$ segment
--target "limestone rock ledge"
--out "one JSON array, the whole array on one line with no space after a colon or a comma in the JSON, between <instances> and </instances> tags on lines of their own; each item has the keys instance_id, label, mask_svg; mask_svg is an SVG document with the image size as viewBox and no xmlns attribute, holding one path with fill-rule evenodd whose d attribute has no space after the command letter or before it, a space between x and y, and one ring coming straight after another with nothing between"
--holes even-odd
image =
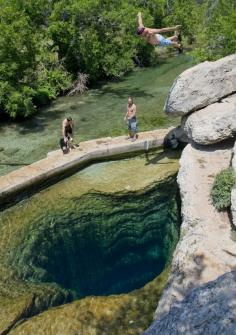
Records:
<instances>
[{"instance_id":1,"label":"limestone rock ledge","mask_svg":"<svg viewBox=\"0 0 236 335\"><path fill-rule=\"evenodd\" d=\"M234 271L226 274L213 281L194 289L183 301L175 304L167 315L161 319L156 321L143 335L175 335L179 334L198 335L210 335L214 334L219 335L225 334L230 335L235 334L236 324L236 271Z\"/></svg>"},{"instance_id":2,"label":"limestone rock ledge","mask_svg":"<svg viewBox=\"0 0 236 335\"><path fill-rule=\"evenodd\" d=\"M217 143L234 136L236 132L236 94L232 95L232 96L222 100L222 102L213 104L193 113L189 116L183 118L182 123L182 128L187 135L189 139L199 144L205 145Z\"/></svg>"},{"instance_id":3,"label":"limestone rock ledge","mask_svg":"<svg viewBox=\"0 0 236 335\"><path fill-rule=\"evenodd\" d=\"M180 301L189 293L191 289L215 279L219 276L236 268L236 244L231 235L231 227L229 218L227 212L219 212L213 207L210 197L210 191L216 174L230 165L232 153L232 143L226 143L221 145L206 147L188 144L183 151L180 162L180 169L178 175L178 183L180 188L182 207L182 218L181 237L174 254L171 273L166 287L160 300L156 311L155 318L159 318L168 313L173 303Z\"/></svg>"},{"instance_id":4,"label":"limestone rock ledge","mask_svg":"<svg viewBox=\"0 0 236 335\"><path fill-rule=\"evenodd\" d=\"M164 109L166 113L173 116L177 115L182 116L205 107L220 100L225 97L235 92L236 92L236 52L235 54L225 57L214 62L203 62L183 72L174 82L168 96Z\"/></svg>"}]
</instances>

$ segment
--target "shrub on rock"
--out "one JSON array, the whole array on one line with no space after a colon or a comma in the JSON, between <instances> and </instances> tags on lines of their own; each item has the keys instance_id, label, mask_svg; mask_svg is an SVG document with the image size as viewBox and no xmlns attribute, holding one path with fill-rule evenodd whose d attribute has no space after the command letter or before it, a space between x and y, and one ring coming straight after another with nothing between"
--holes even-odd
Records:
<instances>
[{"instance_id":1,"label":"shrub on rock","mask_svg":"<svg viewBox=\"0 0 236 335\"><path fill-rule=\"evenodd\" d=\"M213 204L218 210L222 210L226 209L230 206L231 200L231 191L236 181L236 177L232 168L228 168L221 171L221 172L216 175L214 183L211 192L211 196Z\"/></svg>"}]
</instances>

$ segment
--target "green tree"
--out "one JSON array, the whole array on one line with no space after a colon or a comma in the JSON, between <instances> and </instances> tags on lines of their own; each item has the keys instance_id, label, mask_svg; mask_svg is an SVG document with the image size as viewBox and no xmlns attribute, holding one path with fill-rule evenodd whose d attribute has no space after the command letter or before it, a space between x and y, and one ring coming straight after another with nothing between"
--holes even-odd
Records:
<instances>
[{"instance_id":1,"label":"green tree","mask_svg":"<svg viewBox=\"0 0 236 335\"><path fill-rule=\"evenodd\" d=\"M165 22L169 25L174 25L181 24L182 26L181 31L183 35L187 37L188 43L192 44L195 40L198 35L202 31L203 27L203 19L205 14L206 8L206 1L203 3L199 1L193 0L177 0L173 1L169 9L169 14L166 18Z\"/></svg>"},{"instance_id":2,"label":"green tree","mask_svg":"<svg viewBox=\"0 0 236 335\"><path fill-rule=\"evenodd\" d=\"M148 66L154 63L157 58L153 48L136 35L137 22L136 17L138 11L142 11L145 25L152 27L162 27L166 25L182 24L182 32L190 43L194 42L195 49L193 55L197 61L219 58L235 51L236 47L236 13L234 0L103 0L0 0L0 113L8 114L12 118L29 116L36 111L37 106L48 102L69 89L79 72L88 75L92 83L104 78L119 78L124 74L133 69L136 64Z\"/></svg>"},{"instance_id":3,"label":"green tree","mask_svg":"<svg viewBox=\"0 0 236 335\"><path fill-rule=\"evenodd\" d=\"M198 61L211 60L215 60L235 52L236 48L236 2L233 0L220 0L213 6L208 6L207 14L205 18L204 23L203 33L199 35L199 46L194 50L193 54Z\"/></svg>"},{"instance_id":4,"label":"green tree","mask_svg":"<svg viewBox=\"0 0 236 335\"><path fill-rule=\"evenodd\" d=\"M197 62L208 60L215 60L235 52L236 48L236 4L235 0L177 0L169 2L169 14L165 19L166 24L182 24L182 33L187 39L188 43L194 43L194 49L192 54Z\"/></svg>"},{"instance_id":5,"label":"green tree","mask_svg":"<svg viewBox=\"0 0 236 335\"><path fill-rule=\"evenodd\" d=\"M35 36L33 31L29 24L28 17L22 12L18 11L16 6L4 5L3 0L0 4L1 13L0 11L0 73L1 85L0 89L1 101L1 106L3 110L10 114L11 117L16 117L17 114L26 116L33 112L34 108L31 97L34 92L33 89L27 88L28 82L34 75L34 72L36 68L36 52L37 48Z\"/></svg>"},{"instance_id":6,"label":"green tree","mask_svg":"<svg viewBox=\"0 0 236 335\"><path fill-rule=\"evenodd\" d=\"M135 36L136 26L136 16L139 9L132 2L122 1L103 1L99 0L95 1L88 0L80 1L71 1L67 2L61 1L56 4L50 18L49 30L53 40L59 49L59 54L65 65L68 70L73 73L82 72L89 74L91 81L95 81L100 78L119 77L124 73L130 70L134 67L134 58L139 58L146 46L142 41ZM144 11L146 18L146 22L151 25L153 20L148 10ZM146 63L152 59L153 48L146 52L147 59Z\"/></svg>"},{"instance_id":7,"label":"green tree","mask_svg":"<svg viewBox=\"0 0 236 335\"><path fill-rule=\"evenodd\" d=\"M44 12L46 7L40 7L43 15L39 16L39 10L35 7L35 3L31 1L25 1L17 0L15 1L0 1L0 81L0 109L1 113L8 113L12 118L21 117L27 117L36 111L35 103L41 103L42 90L44 93L44 101L55 97L59 94L61 90L66 89L70 83L70 77L61 64L52 45L43 22L46 17ZM37 0L36 4L40 4L46 6L46 0Z\"/></svg>"}]
</instances>

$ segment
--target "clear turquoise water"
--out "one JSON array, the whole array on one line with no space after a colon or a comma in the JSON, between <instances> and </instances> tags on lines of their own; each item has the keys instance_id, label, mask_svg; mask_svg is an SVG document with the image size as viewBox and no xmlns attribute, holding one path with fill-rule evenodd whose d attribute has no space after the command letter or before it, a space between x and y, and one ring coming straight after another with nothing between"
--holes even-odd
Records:
<instances>
[{"instance_id":1,"label":"clear turquoise water","mask_svg":"<svg viewBox=\"0 0 236 335\"><path fill-rule=\"evenodd\" d=\"M5 174L23 165L28 164L46 156L47 152L58 148L58 144L61 133L61 123L62 119L69 115L72 116L75 122L75 139L77 142L85 140L107 136L121 135L126 133L126 125L123 120L124 115L126 111L126 103L129 95L133 95L138 111L138 125L139 131L143 131L152 129L165 127L179 123L179 119L171 119L164 114L163 109L164 103L170 87L177 76L183 71L192 65L190 56L185 55L181 55L171 57L165 60L155 68L139 69L124 78L119 82L111 82L90 90L85 95L74 97L62 97L56 100L50 107L43 109L34 117L30 120L19 123L4 123L0 124L0 175Z\"/></svg>"},{"instance_id":2,"label":"clear turquoise water","mask_svg":"<svg viewBox=\"0 0 236 335\"><path fill-rule=\"evenodd\" d=\"M179 218L176 200L176 192L175 177L156 184L139 192L125 192L113 194L94 192L69 199L54 199L61 206L46 208L36 217L28 222L22 237L13 248L14 256L9 259L10 265L21 279L39 282L54 282L75 292L75 296L80 297L91 295L106 295L127 292L141 287L153 279L164 270L170 259L178 239L179 227Z\"/></svg>"},{"instance_id":3,"label":"clear turquoise water","mask_svg":"<svg viewBox=\"0 0 236 335\"><path fill-rule=\"evenodd\" d=\"M73 291L77 297L83 297L89 295L106 295L125 292L141 287L162 272L170 260L178 239L180 218L176 199L177 189L175 174L178 168L178 152L163 153L159 151L152 153L122 160L106 162L95 164L67 178L5 210L0 213L0 263L6 268L11 268L18 278L28 281L56 283L65 288Z\"/></svg>"}]
</instances>

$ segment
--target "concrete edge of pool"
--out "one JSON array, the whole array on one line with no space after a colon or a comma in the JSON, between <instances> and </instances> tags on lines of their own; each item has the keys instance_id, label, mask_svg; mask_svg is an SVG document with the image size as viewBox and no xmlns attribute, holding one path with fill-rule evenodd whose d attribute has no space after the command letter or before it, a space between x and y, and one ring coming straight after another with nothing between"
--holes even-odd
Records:
<instances>
[{"instance_id":1,"label":"concrete edge of pool","mask_svg":"<svg viewBox=\"0 0 236 335\"><path fill-rule=\"evenodd\" d=\"M3 204L8 201L12 201L11 197L19 195L25 191L52 179L56 176L62 175L74 168L78 168L87 163L101 159L109 158L129 153L142 152L157 148L162 146L166 135L174 128L172 127L165 129L160 129L149 131L139 133L138 139L134 142L128 141L125 136L103 138L82 142L81 141L79 147L73 150L68 154L63 155L62 150L56 150L48 153L47 157L32 164L13 171L6 175L0 177L0 204Z\"/></svg>"}]
</instances>

